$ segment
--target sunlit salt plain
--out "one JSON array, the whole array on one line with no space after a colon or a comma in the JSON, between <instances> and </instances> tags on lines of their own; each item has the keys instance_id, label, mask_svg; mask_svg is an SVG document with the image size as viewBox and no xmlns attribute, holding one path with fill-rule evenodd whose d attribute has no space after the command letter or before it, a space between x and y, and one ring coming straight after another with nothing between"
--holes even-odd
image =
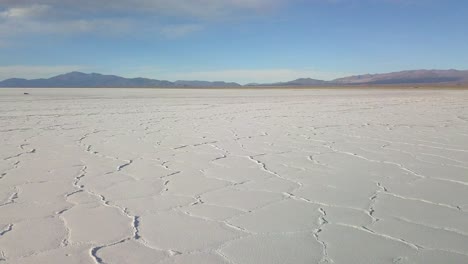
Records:
<instances>
[{"instance_id":1,"label":"sunlit salt plain","mask_svg":"<svg viewBox=\"0 0 468 264\"><path fill-rule=\"evenodd\" d=\"M348 90L184 90L136 89L2 89L0 97L0 263L178 263L225 264L398 263L468 263L468 91L445 90Z\"/></svg>"}]
</instances>

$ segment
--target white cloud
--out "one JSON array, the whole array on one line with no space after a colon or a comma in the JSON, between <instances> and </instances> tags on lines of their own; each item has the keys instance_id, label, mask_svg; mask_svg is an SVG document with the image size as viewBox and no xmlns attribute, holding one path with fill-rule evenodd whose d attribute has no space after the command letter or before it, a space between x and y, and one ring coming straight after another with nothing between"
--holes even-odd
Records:
<instances>
[{"instance_id":1,"label":"white cloud","mask_svg":"<svg viewBox=\"0 0 468 264\"><path fill-rule=\"evenodd\" d=\"M63 36L81 34L98 34L101 36L119 36L131 34L138 34L135 32L144 32L150 34L158 34L163 37L168 38L178 38L203 30L203 25L199 24L186 24L164 25L154 24L150 26L144 23L137 21L124 18L120 19L80 19L61 21L59 23L55 21L44 21L38 22L34 20L24 19L7 20L0 24L0 48L5 45L1 44L11 42L10 37L22 36L32 34L59 34Z\"/></svg>"},{"instance_id":2,"label":"white cloud","mask_svg":"<svg viewBox=\"0 0 468 264\"><path fill-rule=\"evenodd\" d=\"M3 0L0 4L0 9L2 5L6 8L27 7L33 5L47 5L59 8L63 10L80 12L84 10L96 13L116 11L124 11L128 13L135 12L142 12L163 15L192 16L204 18L222 15L230 14L234 11L240 10L257 12L271 9L282 3L289 2L286 0L173 0L169 1L165 0L110 0L106 1L102 0L43 0Z\"/></svg>"},{"instance_id":3,"label":"white cloud","mask_svg":"<svg viewBox=\"0 0 468 264\"><path fill-rule=\"evenodd\" d=\"M5 47L5 42L14 43L17 37L28 37L35 34L63 35L88 34L110 35L130 37L137 34L156 35L165 38L177 38L198 32L209 27L210 23L218 23L225 20L243 19L247 16L255 16L259 14L276 10L279 5L299 0L170 0L98 0L0 0L0 43L4 43L0 47Z\"/></svg>"},{"instance_id":4,"label":"white cloud","mask_svg":"<svg viewBox=\"0 0 468 264\"><path fill-rule=\"evenodd\" d=\"M154 17L148 16L139 17L135 14L135 10L138 6L138 2L134 8L129 7L128 15L119 16L115 15L108 15L104 9L97 8L92 13L82 10L78 5L74 11L73 6L70 2L67 6L69 9L58 8L58 2L55 6L43 4L38 4L19 6L13 6L2 11L0 6L0 42L11 42L11 37L23 36L27 36L31 34L54 34L67 35L89 33L96 33L102 35L115 35L138 34L138 32L144 32L150 34L158 34L164 37L171 38L178 38L203 29L202 23L167 24L159 23ZM116 1L113 7L125 4L130 4L126 1ZM53 1L42 1L51 4ZM140 6L144 1L140 0Z\"/></svg>"},{"instance_id":5,"label":"white cloud","mask_svg":"<svg viewBox=\"0 0 468 264\"><path fill-rule=\"evenodd\" d=\"M50 8L48 5L41 5L35 4L33 5L21 7L14 7L4 10L6 11L0 12L0 17L7 19L9 18L12 19L18 19L30 18L39 17L47 13Z\"/></svg>"},{"instance_id":6,"label":"white cloud","mask_svg":"<svg viewBox=\"0 0 468 264\"><path fill-rule=\"evenodd\" d=\"M122 28L128 29L130 21L124 18L106 18L98 16L94 18L85 18L77 16L69 18L55 17L60 12L49 5L37 4L28 6L12 7L0 12L0 34L13 36L17 35L33 33L62 33L89 32L95 31L110 32L118 30L122 30Z\"/></svg>"},{"instance_id":7,"label":"white cloud","mask_svg":"<svg viewBox=\"0 0 468 264\"><path fill-rule=\"evenodd\" d=\"M0 66L0 80L16 77L14 78L25 78L29 79L36 78L46 78L65 73L73 71L82 71L87 69L87 67L75 65L69 65L47 66L40 66L42 65L37 66L19 65L13 65L9 66Z\"/></svg>"}]
</instances>

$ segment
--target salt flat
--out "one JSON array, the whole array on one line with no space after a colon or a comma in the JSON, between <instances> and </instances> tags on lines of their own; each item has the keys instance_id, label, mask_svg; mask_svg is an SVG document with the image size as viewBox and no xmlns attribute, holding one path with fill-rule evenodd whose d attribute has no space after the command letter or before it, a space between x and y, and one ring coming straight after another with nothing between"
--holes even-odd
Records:
<instances>
[{"instance_id":1,"label":"salt flat","mask_svg":"<svg viewBox=\"0 0 468 264\"><path fill-rule=\"evenodd\" d=\"M120 89L1 89L0 97L0 263L204 263L256 264L311 263L468 263L468 91L444 90L197 90Z\"/></svg>"}]
</instances>

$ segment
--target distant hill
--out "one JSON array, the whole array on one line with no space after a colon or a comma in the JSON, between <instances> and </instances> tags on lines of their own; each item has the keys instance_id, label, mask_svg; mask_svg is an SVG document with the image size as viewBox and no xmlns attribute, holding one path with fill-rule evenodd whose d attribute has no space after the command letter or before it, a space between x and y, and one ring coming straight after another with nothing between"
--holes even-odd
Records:
<instances>
[{"instance_id":1,"label":"distant hill","mask_svg":"<svg viewBox=\"0 0 468 264\"><path fill-rule=\"evenodd\" d=\"M173 83L177 87L241 87L241 85L237 83L233 82L223 82L217 81L213 82L205 81L189 81L179 80Z\"/></svg>"},{"instance_id":2,"label":"distant hill","mask_svg":"<svg viewBox=\"0 0 468 264\"><path fill-rule=\"evenodd\" d=\"M112 75L106 75L94 73L71 72L46 79L34 79L30 80L17 78L8 79L0 82L0 87L61 87L65 88L72 87L81 87L85 88L100 87L130 87L141 88L150 87L173 88L228 87L242 87L239 83L227 82L191 81L181 80L173 82L162 80L143 78L128 78ZM468 85L468 70L463 71L457 70L414 70L410 71L406 71L378 74L371 74L351 76L328 81L306 78L302 78L287 82L264 84L248 84L244 87L264 86L273 87L278 87L289 86L293 87L300 86L306 87L333 86L356 86L379 85Z\"/></svg>"},{"instance_id":3,"label":"distant hill","mask_svg":"<svg viewBox=\"0 0 468 264\"><path fill-rule=\"evenodd\" d=\"M266 84L262 84L254 83L248 84L245 86L316 86L325 85L329 82L326 81L308 78L302 78L291 81L275 83Z\"/></svg>"}]
</instances>

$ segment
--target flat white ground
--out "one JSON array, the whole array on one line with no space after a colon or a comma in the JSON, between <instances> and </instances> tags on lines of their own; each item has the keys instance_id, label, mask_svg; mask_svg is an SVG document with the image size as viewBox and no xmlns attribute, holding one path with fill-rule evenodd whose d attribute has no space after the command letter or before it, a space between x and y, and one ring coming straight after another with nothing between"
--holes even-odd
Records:
<instances>
[{"instance_id":1,"label":"flat white ground","mask_svg":"<svg viewBox=\"0 0 468 264\"><path fill-rule=\"evenodd\" d=\"M164 263L296 264L327 263L468 263L468 91L416 90L173 90L130 89L1 89L0 94L0 263Z\"/></svg>"}]
</instances>

